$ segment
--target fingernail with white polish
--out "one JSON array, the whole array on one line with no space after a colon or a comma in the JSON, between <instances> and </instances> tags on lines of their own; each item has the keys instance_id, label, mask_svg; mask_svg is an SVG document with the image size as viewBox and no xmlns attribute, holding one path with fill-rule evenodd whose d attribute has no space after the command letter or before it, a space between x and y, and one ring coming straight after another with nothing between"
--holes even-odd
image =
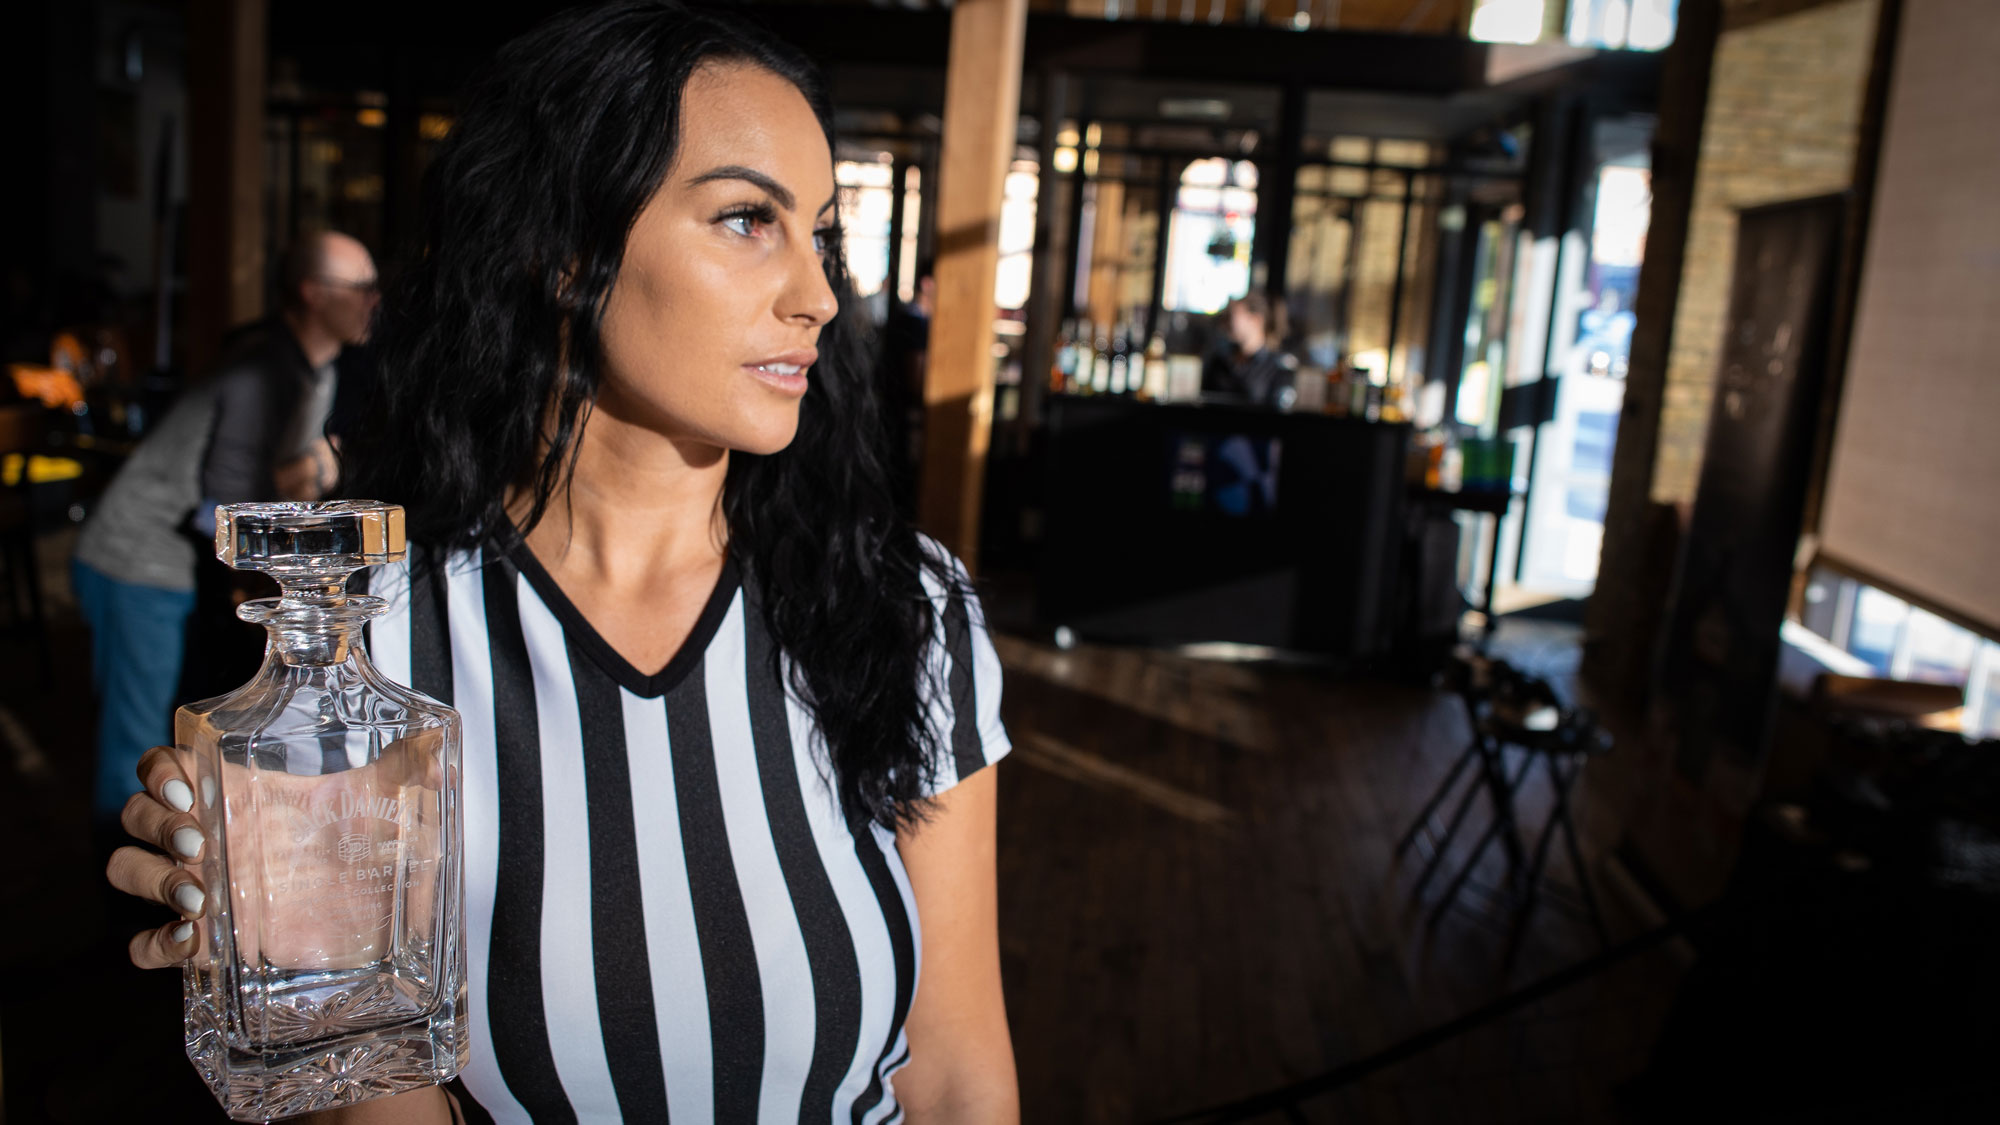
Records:
<instances>
[{"instance_id":1,"label":"fingernail with white polish","mask_svg":"<svg viewBox=\"0 0 2000 1125\"><path fill-rule=\"evenodd\" d=\"M196 858L200 853L203 842L203 837L199 830L190 826L183 826L175 831L171 838L174 849L184 857L190 859Z\"/></svg>"},{"instance_id":2,"label":"fingernail with white polish","mask_svg":"<svg viewBox=\"0 0 2000 1125\"><path fill-rule=\"evenodd\" d=\"M193 883L183 883L173 893L174 902L184 914L199 915L202 911L206 895Z\"/></svg>"},{"instance_id":3,"label":"fingernail with white polish","mask_svg":"<svg viewBox=\"0 0 2000 1125\"><path fill-rule=\"evenodd\" d=\"M204 777L201 779L204 807L212 807L215 801L216 787L213 777Z\"/></svg>"},{"instance_id":4,"label":"fingernail with white polish","mask_svg":"<svg viewBox=\"0 0 2000 1125\"><path fill-rule=\"evenodd\" d=\"M162 787L162 796L170 806L178 811L187 812L193 807L193 792L185 782L177 778L168 780Z\"/></svg>"},{"instance_id":5,"label":"fingernail with white polish","mask_svg":"<svg viewBox=\"0 0 2000 1125\"><path fill-rule=\"evenodd\" d=\"M194 927L193 922L183 922L174 928L171 934L171 940L177 944L187 941L193 933Z\"/></svg>"}]
</instances>

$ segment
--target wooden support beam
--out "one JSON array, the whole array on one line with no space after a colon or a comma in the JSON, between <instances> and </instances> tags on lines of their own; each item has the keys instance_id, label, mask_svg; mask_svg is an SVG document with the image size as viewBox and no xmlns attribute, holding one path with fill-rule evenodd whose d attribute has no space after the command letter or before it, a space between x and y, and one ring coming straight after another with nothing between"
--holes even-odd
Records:
<instances>
[{"instance_id":1,"label":"wooden support beam","mask_svg":"<svg viewBox=\"0 0 2000 1125\"><path fill-rule=\"evenodd\" d=\"M1022 50L1025 37L1026 0L961 0L953 10L940 174L935 198L937 308L933 316L924 388L925 422L919 517L921 526L972 567L976 567L981 504L995 380L992 346L998 239L1004 183L1016 146Z\"/></svg>"},{"instance_id":2,"label":"wooden support beam","mask_svg":"<svg viewBox=\"0 0 2000 1125\"><path fill-rule=\"evenodd\" d=\"M227 329L265 314L264 120L267 80L267 0L194 0L189 10L189 128L188 283L185 356L191 373L209 366Z\"/></svg>"}]
</instances>

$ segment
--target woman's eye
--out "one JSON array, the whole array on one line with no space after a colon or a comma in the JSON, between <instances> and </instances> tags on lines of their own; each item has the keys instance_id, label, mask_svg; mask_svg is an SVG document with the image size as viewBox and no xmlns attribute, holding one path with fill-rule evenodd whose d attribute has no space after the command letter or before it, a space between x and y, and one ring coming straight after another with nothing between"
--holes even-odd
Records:
<instances>
[{"instance_id":1,"label":"woman's eye","mask_svg":"<svg viewBox=\"0 0 2000 1125\"><path fill-rule=\"evenodd\" d=\"M830 252L837 234L837 228L823 228L813 233L815 252L823 256Z\"/></svg>"},{"instance_id":2,"label":"woman's eye","mask_svg":"<svg viewBox=\"0 0 2000 1125\"><path fill-rule=\"evenodd\" d=\"M753 237L756 233L756 226L760 220L755 214L746 212L728 215L723 218L723 223L738 233L748 237Z\"/></svg>"}]
</instances>

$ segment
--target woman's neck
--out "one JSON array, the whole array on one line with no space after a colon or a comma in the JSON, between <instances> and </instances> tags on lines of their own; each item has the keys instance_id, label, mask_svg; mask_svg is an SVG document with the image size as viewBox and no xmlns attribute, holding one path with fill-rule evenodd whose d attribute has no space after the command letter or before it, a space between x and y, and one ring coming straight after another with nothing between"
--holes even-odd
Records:
<instances>
[{"instance_id":1,"label":"woman's neck","mask_svg":"<svg viewBox=\"0 0 2000 1125\"><path fill-rule=\"evenodd\" d=\"M720 562L728 540L721 512L721 497L728 466L728 451L714 446L664 437L658 431L629 422L601 409L590 413L578 438L577 456L569 487L552 496L543 518L526 536L528 548L555 576L614 588L648 581L662 574L711 569ZM518 495L509 511L518 524L527 515L528 498Z\"/></svg>"}]
</instances>

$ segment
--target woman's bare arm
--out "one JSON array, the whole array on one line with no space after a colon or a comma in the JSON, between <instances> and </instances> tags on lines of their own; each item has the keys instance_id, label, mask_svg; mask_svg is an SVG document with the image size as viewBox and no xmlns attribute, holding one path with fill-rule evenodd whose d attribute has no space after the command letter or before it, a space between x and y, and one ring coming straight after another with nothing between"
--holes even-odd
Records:
<instances>
[{"instance_id":1,"label":"woman's bare arm","mask_svg":"<svg viewBox=\"0 0 2000 1125\"><path fill-rule=\"evenodd\" d=\"M922 973L906 1027L912 1060L894 1079L895 1091L912 1125L936 1122L1013 1125L1019 1118L1015 1067L1001 984L997 922L996 859L996 771L988 767L940 796L929 822L898 833L898 848L911 881L922 930Z\"/></svg>"}]
</instances>

